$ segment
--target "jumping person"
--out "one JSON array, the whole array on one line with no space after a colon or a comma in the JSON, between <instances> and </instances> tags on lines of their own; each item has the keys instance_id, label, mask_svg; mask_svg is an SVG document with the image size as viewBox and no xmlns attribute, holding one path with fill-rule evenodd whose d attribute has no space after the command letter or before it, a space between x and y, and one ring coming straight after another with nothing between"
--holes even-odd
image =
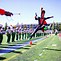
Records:
<instances>
[{"instance_id":1,"label":"jumping person","mask_svg":"<svg viewBox=\"0 0 61 61\"><path fill-rule=\"evenodd\" d=\"M38 20L39 24L38 22L38 26L35 31L31 34L30 38L32 38L32 37L38 30L42 30L44 33L44 29L45 25L48 25L46 21L45 20L52 18L54 17L52 16L46 18L44 17L45 13L45 9L44 11L42 7L41 9L41 17L37 17L37 13L35 13L35 20Z\"/></svg>"}]
</instances>

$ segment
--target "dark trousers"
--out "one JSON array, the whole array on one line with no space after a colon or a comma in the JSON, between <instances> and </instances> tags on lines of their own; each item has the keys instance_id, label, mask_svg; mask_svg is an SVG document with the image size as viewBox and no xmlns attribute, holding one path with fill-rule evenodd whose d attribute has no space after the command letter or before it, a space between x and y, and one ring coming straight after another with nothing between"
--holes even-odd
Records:
<instances>
[{"instance_id":1,"label":"dark trousers","mask_svg":"<svg viewBox=\"0 0 61 61\"><path fill-rule=\"evenodd\" d=\"M16 35L16 40L18 40L18 32Z\"/></svg>"},{"instance_id":2,"label":"dark trousers","mask_svg":"<svg viewBox=\"0 0 61 61\"><path fill-rule=\"evenodd\" d=\"M19 41L21 38L21 33L19 33Z\"/></svg>"},{"instance_id":3,"label":"dark trousers","mask_svg":"<svg viewBox=\"0 0 61 61\"><path fill-rule=\"evenodd\" d=\"M12 36L12 42L14 42L15 38L15 33L13 31Z\"/></svg>"},{"instance_id":4,"label":"dark trousers","mask_svg":"<svg viewBox=\"0 0 61 61\"><path fill-rule=\"evenodd\" d=\"M10 43L11 34L7 34L7 43Z\"/></svg>"},{"instance_id":5,"label":"dark trousers","mask_svg":"<svg viewBox=\"0 0 61 61\"><path fill-rule=\"evenodd\" d=\"M30 36L30 39L33 37L38 30L42 30L44 33L44 27L46 26L41 27L43 26L39 25L38 26L35 30Z\"/></svg>"},{"instance_id":6,"label":"dark trousers","mask_svg":"<svg viewBox=\"0 0 61 61\"><path fill-rule=\"evenodd\" d=\"M2 42L3 38L3 34L0 34L0 45Z\"/></svg>"}]
</instances>

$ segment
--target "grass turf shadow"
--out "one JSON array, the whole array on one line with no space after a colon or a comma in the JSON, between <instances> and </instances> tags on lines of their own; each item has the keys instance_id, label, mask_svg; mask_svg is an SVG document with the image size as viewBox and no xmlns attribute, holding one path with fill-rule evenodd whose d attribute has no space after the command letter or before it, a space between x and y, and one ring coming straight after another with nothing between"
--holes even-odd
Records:
<instances>
[{"instance_id":1,"label":"grass turf shadow","mask_svg":"<svg viewBox=\"0 0 61 61\"><path fill-rule=\"evenodd\" d=\"M0 60L2 60L6 59L6 57L0 57Z\"/></svg>"},{"instance_id":2,"label":"grass turf shadow","mask_svg":"<svg viewBox=\"0 0 61 61\"><path fill-rule=\"evenodd\" d=\"M57 51L61 51L61 49L56 49L48 48L44 48L44 50L50 50Z\"/></svg>"},{"instance_id":3,"label":"grass turf shadow","mask_svg":"<svg viewBox=\"0 0 61 61\"><path fill-rule=\"evenodd\" d=\"M22 54L22 52L18 51L11 51L14 53Z\"/></svg>"},{"instance_id":4,"label":"grass turf shadow","mask_svg":"<svg viewBox=\"0 0 61 61\"><path fill-rule=\"evenodd\" d=\"M36 45L34 42L32 45Z\"/></svg>"},{"instance_id":5,"label":"grass turf shadow","mask_svg":"<svg viewBox=\"0 0 61 61\"><path fill-rule=\"evenodd\" d=\"M25 47L22 48L25 49L29 50L31 48Z\"/></svg>"}]
</instances>

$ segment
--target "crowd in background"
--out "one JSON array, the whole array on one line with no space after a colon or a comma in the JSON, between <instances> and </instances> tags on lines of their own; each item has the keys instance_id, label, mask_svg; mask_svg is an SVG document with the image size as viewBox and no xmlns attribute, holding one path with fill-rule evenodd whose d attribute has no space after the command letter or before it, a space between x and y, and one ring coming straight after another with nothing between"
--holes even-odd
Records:
<instances>
[{"instance_id":1,"label":"crowd in background","mask_svg":"<svg viewBox=\"0 0 61 61\"><path fill-rule=\"evenodd\" d=\"M34 30L35 30L37 25L36 26L34 25L34 26L30 26L28 25L28 27L25 26L6 26L6 27L3 27L3 25L0 24L0 44L2 44L3 38L4 38L3 35L5 34L7 38L6 38L6 41L7 43L13 42L24 39L25 40L25 39L28 39L30 36L31 33L33 33ZM52 30L47 30L47 32L46 33L51 33L54 32ZM38 33L40 34L37 34L40 35L42 32L39 31ZM56 33L57 33L57 30L56 30ZM22 35L21 34L22 34ZM37 36L37 35L36 36ZM21 37L22 36L22 37Z\"/></svg>"},{"instance_id":2,"label":"crowd in background","mask_svg":"<svg viewBox=\"0 0 61 61\"><path fill-rule=\"evenodd\" d=\"M7 29L5 29L0 23L0 45L2 43L4 36L3 38L4 33L7 37L7 42L6 40L7 43L14 42L15 42L15 38L17 42L18 39L19 41L21 37L21 33L32 33L33 31L33 30L28 28L28 29L21 28L20 26L7 26ZM24 38L23 36L22 38ZM30 31L29 32L29 30L30 30Z\"/></svg>"}]
</instances>

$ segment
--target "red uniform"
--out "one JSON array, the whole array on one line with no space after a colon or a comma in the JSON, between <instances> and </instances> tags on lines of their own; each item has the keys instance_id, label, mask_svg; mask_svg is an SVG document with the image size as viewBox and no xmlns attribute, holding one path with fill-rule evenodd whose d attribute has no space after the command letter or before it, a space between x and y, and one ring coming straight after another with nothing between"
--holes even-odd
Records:
<instances>
[{"instance_id":1,"label":"red uniform","mask_svg":"<svg viewBox=\"0 0 61 61\"><path fill-rule=\"evenodd\" d=\"M35 15L35 20L38 20L38 26L32 34L31 34L30 38L32 38L32 37L38 30L42 30L44 33L44 28L46 24L47 26L47 24L46 20L50 18L53 18L51 17L44 18L46 17L44 17L45 13L45 9L44 11L42 7L41 9L41 17L38 17L37 19L37 13L35 13L36 17Z\"/></svg>"},{"instance_id":2,"label":"red uniform","mask_svg":"<svg viewBox=\"0 0 61 61\"><path fill-rule=\"evenodd\" d=\"M40 24L44 23L43 24L43 25L47 24L47 22L43 19L40 19ZM43 20L45 21L43 23Z\"/></svg>"}]
</instances>

